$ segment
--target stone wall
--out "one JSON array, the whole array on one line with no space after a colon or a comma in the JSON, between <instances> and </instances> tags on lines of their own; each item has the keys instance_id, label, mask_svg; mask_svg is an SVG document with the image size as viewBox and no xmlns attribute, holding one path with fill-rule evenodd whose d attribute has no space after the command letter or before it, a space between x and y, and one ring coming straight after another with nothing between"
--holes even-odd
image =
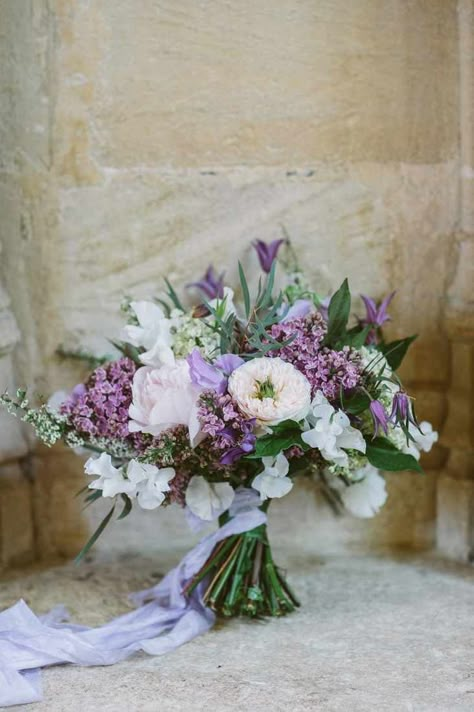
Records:
<instances>
[{"instance_id":1,"label":"stone wall","mask_svg":"<svg viewBox=\"0 0 474 712\"><path fill-rule=\"evenodd\" d=\"M404 373L418 400L418 412L440 426L445 418L450 354L442 324L445 298L455 268L460 219L460 109L458 3L454 0L269 1L178 0L1 0L0 144L2 148L0 182L2 273L23 338L16 352L17 380L41 392L75 384L82 372L55 357L57 344L107 350L106 336L114 336L120 322L117 307L124 293L142 296L155 292L162 274L177 282L201 273L210 261L225 268L247 252L251 238L274 239L285 225L310 275L325 292L349 275L353 290L380 296L397 287L390 336L420 333ZM317 535L330 533L338 547L360 538L365 544L430 545L433 541L437 475L447 455L441 445L426 459L427 477L418 480L411 474L390 476L391 499L384 513L369 526L348 522L334 529L302 493L300 502ZM59 518L61 533L44 541L64 541L64 554L77 545L78 514L69 507L66 524L61 513L82 467L63 454L40 454L42 467L32 466L32 479L53 506L38 517Z\"/></svg>"}]
</instances>

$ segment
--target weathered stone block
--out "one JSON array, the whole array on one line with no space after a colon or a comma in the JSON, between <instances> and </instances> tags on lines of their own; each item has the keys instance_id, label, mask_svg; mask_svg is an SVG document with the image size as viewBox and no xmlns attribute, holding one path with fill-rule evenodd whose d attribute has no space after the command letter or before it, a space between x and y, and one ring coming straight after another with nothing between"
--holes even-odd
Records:
<instances>
[{"instance_id":1,"label":"weathered stone block","mask_svg":"<svg viewBox=\"0 0 474 712\"><path fill-rule=\"evenodd\" d=\"M31 562L35 557L35 547L31 484L26 478L19 465L13 464L0 467L0 568L21 565Z\"/></svg>"},{"instance_id":2,"label":"weathered stone block","mask_svg":"<svg viewBox=\"0 0 474 712\"><path fill-rule=\"evenodd\" d=\"M438 482L437 503L437 546L440 552L449 558L465 561L472 561L474 556L474 480L460 479L446 475L441 475Z\"/></svg>"},{"instance_id":3,"label":"weathered stone block","mask_svg":"<svg viewBox=\"0 0 474 712\"><path fill-rule=\"evenodd\" d=\"M78 553L87 539L87 526L81 515L82 499L75 496L84 485L83 464L80 459L64 448L59 447L50 451L42 446L32 460L32 466L34 470L33 497L37 536L38 557L45 559L57 557L72 557Z\"/></svg>"},{"instance_id":4,"label":"weathered stone block","mask_svg":"<svg viewBox=\"0 0 474 712\"><path fill-rule=\"evenodd\" d=\"M266 0L227 3L216 0L203 4L188 0L177 4L171 0L157 4L142 0L127 4L106 0L97 4L56 3L61 52L59 104L61 131L67 138L58 157L65 182L97 182L93 163L120 168L133 166L164 167L260 165L309 166L318 161L359 161L436 163L454 155L457 145L457 100L456 2L443 0L384 3L379 0L339 1L315 4L310 0L295 4L289 0L275 4Z\"/></svg>"}]
</instances>

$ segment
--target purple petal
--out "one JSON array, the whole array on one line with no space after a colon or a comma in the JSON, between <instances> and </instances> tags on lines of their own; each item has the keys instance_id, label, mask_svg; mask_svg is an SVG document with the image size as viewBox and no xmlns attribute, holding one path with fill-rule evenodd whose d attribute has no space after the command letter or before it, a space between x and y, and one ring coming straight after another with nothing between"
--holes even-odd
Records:
<instances>
[{"instance_id":1,"label":"purple petal","mask_svg":"<svg viewBox=\"0 0 474 712\"><path fill-rule=\"evenodd\" d=\"M281 320L280 319L281 323L287 322L297 318L303 318L307 316L311 311L313 307L312 303L308 300L304 299L297 299L288 309Z\"/></svg>"},{"instance_id":2,"label":"purple petal","mask_svg":"<svg viewBox=\"0 0 474 712\"><path fill-rule=\"evenodd\" d=\"M386 314L387 309L389 305L396 293L396 291L394 291L386 297L384 299L380 305L377 310L376 315L375 323L380 326L391 318Z\"/></svg>"},{"instance_id":3,"label":"purple petal","mask_svg":"<svg viewBox=\"0 0 474 712\"><path fill-rule=\"evenodd\" d=\"M214 365L227 377L235 370L245 362L241 357L234 354L223 354L214 361Z\"/></svg>"},{"instance_id":4,"label":"purple petal","mask_svg":"<svg viewBox=\"0 0 474 712\"><path fill-rule=\"evenodd\" d=\"M273 262L276 258L279 248L286 241L283 239L279 239L268 244L261 240L256 240L253 244L257 254L262 270L268 274L270 272Z\"/></svg>"},{"instance_id":5,"label":"purple petal","mask_svg":"<svg viewBox=\"0 0 474 712\"><path fill-rule=\"evenodd\" d=\"M374 428L374 436L375 438L378 434L381 428L386 435L388 431L388 425L389 419L382 404L377 400L372 400L369 406L373 422Z\"/></svg>"},{"instance_id":6,"label":"purple petal","mask_svg":"<svg viewBox=\"0 0 474 712\"><path fill-rule=\"evenodd\" d=\"M361 294L361 297L364 302L366 309L366 322L371 324L375 324L377 319L377 309L375 301L371 298Z\"/></svg>"},{"instance_id":7,"label":"purple petal","mask_svg":"<svg viewBox=\"0 0 474 712\"><path fill-rule=\"evenodd\" d=\"M190 375L192 383L203 388L207 388L221 392L225 390L227 381L219 370L204 360L198 348L194 348L186 359L190 369Z\"/></svg>"},{"instance_id":8,"label":"purple petal","mask_svg":"<svg viewBox=\"0 0 474 712\"><path fill-rule=\"evenodd\" d=\"M224 294L223 282L225 273L223 271L219 276L215 271L212 263L208 268L203 278L197 282L189 283L187 287L196 287L202 291L208 298L208 299L223 298Z\"/></svg>"}]
</instances>

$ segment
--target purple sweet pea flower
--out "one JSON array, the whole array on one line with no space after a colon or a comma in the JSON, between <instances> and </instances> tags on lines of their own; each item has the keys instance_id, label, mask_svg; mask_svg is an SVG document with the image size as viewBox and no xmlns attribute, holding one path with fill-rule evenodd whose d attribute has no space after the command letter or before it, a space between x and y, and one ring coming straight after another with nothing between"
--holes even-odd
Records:
<instances>
[{"instance_id":1,"label":"purple sweet pea flower","mask_svg":"<svg viewBox=\"0 0 474 712\"><path fill-rule=\"evenodd\" d=\"M221 394L225 392L227 383L227 379L220 370L206 361L202 356L198 348L194 348L192 352L187 357L187 362L189 366L191 380L194 385L199 386L205 389L209 389L214 390Z\"/></svg>"},{"instance_id":2,"label":"purple sweet pea flower","mask_svg":"<svg viewBox=\"0 0 474 712\"><path fill-rule=\"evenodd\" d=\"M285 242L284 238L283 239L275 240L268 244L261 240L257 240L252 243L257 253L261 268L267 275L270 271L273 263L276 258L279 248Z\"/></svg>"},{"instance_id":3,"label":"purple sweet pea flower","mask_svg":"<svg viewBox=\"0 0 474 712\"><path fill-rule=\"evenodd\" d=\"M224 354L215 359L214 365L228 378L234 370L235 370L245 362L240 356L233 354Z\"/></svg>"},{"instance_id":4,"label":"purple sweet pea flower","mask_svg":"<svg viewBox=\"0 0 474 712\"><path fill-rule=\"evenodd\" d=\"M198 348L194 348L186 359L190 368L190 375L192 383L205 389L215 390L217 393L222 394L226 391L228 379L231 373L243 363L243 359L236 355L232 354L225 354L221 356L212 364L208 363L202 356Z\"/></svg>"},{"instance_id":5,"label":"purple sweet pea flower","mask_svg":"<svg viewBox=\"0 0 474 712\"><path fill-rule=\"evenodd\" d=\"M283 312L283 316L280 321L282 323L298 318L304 318L312 311L313 305L309 300L303 299L297 299L285 312L285 307L282 308Z\"/></svg>"},{"instance_id":6,"label":"purple sweet pea flower","mask_svg":"<svg viewBox=\"0 0 474 712\"><path fill-rule=\"evenodd\" d=\"M374 299L361 294L361 297L364 302L366 310L366 317L360 321L364 325L369 325L375 327L369 333L366 342L372 344L377 343L377 329L381 327L386 322L392 318L387 313L387 309L396 292L395 291L385 297L378 307Z\"/></svg>"},{"instance_id":7,"label":"purple sweet pea flower","mask_svg":"<svg viewBox=\"0 0 474 712\"><path fill-rule=\"evenodd\" d=\"M224 296L223 282L225 273L223 272L218 276L216 272L212 264L211 263L202 279L196 282L191 283L186 286L191 287L196 287L204 293L208 299L215 299L217 298L222 299Z\"/></svg>"},{"instance_id":8,"label":"purple sweet pea flower","mask_svg":"<svg viewBox=\"0 0 474 712\"><path fill-rule=\"evenodd\" d=\"M369 407L373 422L374 428L374 437L377 437L380 429L387 435L388 431L388 427L389 419L383 406L378 400L372 400Z\"/></svg>"}]
</instances>

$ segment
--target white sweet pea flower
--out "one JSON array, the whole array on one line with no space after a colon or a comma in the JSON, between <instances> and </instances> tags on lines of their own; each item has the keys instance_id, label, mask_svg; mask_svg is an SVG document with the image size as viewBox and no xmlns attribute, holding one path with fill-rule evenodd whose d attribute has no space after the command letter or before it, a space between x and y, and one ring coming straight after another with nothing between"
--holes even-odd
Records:
<instances>
[{"instance_id":1,"label":"white sweet pea flower","mask_svg":"<svg viewBox=\"0 0 474 712\"><path fill-rule=\"evenodd\" d=\"M265 469L253 479L252 487L260 493L260 498L263 501L269 498L280 498L289 493L293 486L293 481L288 477L289 463L287 459L283 453L279 453L277 457L267 457L261 458Z\"/></svg>"},{"instance_id":2,"label":"white sweet pea flower","mask_svg":"<svg viewBox=\"0 0 474 712\"><path fill-rule=\"evenodd\" d=\"M348 486L344 484L340 478L336 476L332 476L328 482L331 487L339 492L340 496L345 507L350 513L359 518L370 518L374 516L386 502L387 496L385 481L376 468L369 464L352 474L358 480Z\"/></svg>"},{"instance_id":3,"label":"white sweet pea flower","mask_svg":"<svg viewBox=\"0 0 474 712\"><path fill-rule=\"evenodd\" d=\"M201 476L193 476L189 483L185 495L185 501L187 506L192 513L200 519L204 521L213 521L229 508L234 498L234 491L230 484L226 483L210 483Z\"/></svg>"},{"instance_id":4,"label":"white sweet pea flower","mask_svg":"<svg viewBox=\"0 0 474 712\"><path fill-rule=\"evenodd\" d=\"M366 449L366 443L361 432L351 426L348 416L341 410L336 410L327 400L321 391L317 391L311 405L311 411L307 418L309 427L302 435L302 440L312 448L317 448L325 459L343 467L349 465L349 459L345 449L353 449L365 453Z\"/></svg>"},{"instance_id":5,"label":"white sweet pea flower","mask_svg":"<svg viewBox=\"0 0 474 712\"><path fill-rule=\"evenodd\" d=\"M167 493L170 489L169 482L174 478L176 473L174 469L170 467L160 469L155 466L143 464L132 460L129 464L127 471L128 478L137 481L137 502L142 509L152 510L160 506L163 502Z\"/></svg>"},{"instance_id":6,"label":"white sweet pea flower","mask_svg":"<svg viewBox=\"0 0 474 712\"><path fill-rule=\"evenodd\" d=\"M171 319L167 319L162 309L156 303L145 301L132 301L129 306L135 312L139 325L128 325L123 328L121 334L122 340L136 347L143 347L147 350L140 355L141 362L148 366L158 367L163 364L172 365L175 359L172 349L172 341L171 328L173 323Z\"/></svg>"},{"instance_id":7,"label":"white sweet pea flower","mask_svg":"<svg viewBox=\"0 0 474 712\"><path fill-rule=\"evenodd\" d=\"M119 494L123 493L131 496L135 493L136 487L135 483L125 478L121 470L113 466L110 455L103 453L97 458L90 458L85 464L85 472L89 475L99 475L98 479L87 485L91 489L102 490L102 497L114 497Z\"/></svg>"},{"instance_id":8,"label":"white sweet pea flower","mask_svg":"<svg viewBox=\"0 0 474 712\"><path fill-rule=\"evenodd\" d=\"M423 421L419 424L419 428L415 425L409 422L409 433L413 438L408 445L405 438L402 449L405 453L410 454L418 460L419 460L421 451L426 452L430 451L434 443L438 441L438 433L434 431L430 422Z\"/></svg>"}]
</instances>

